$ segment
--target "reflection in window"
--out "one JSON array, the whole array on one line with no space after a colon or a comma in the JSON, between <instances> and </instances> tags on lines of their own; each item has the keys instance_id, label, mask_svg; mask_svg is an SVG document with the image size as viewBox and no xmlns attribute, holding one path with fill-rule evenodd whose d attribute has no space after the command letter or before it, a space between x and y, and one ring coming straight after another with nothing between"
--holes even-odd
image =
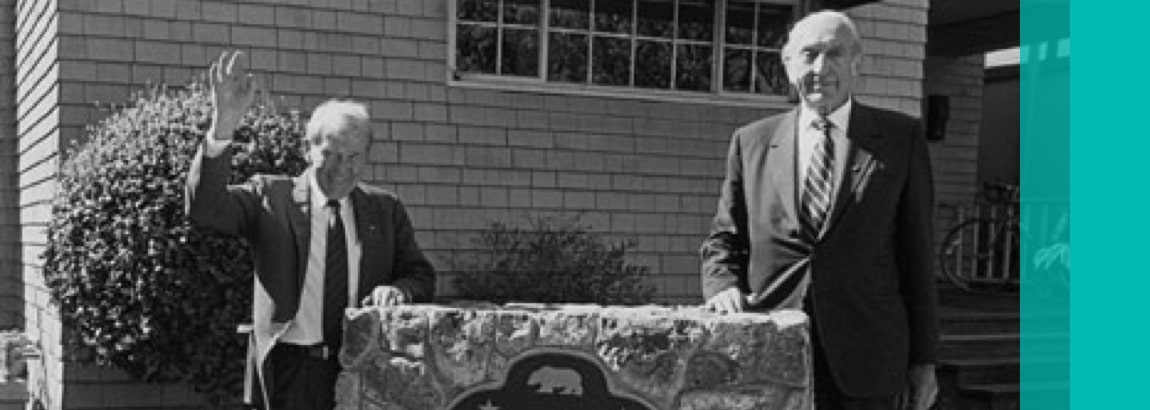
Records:
<instances>
[{"instance_id":1,"label":"reflection in window","mask_svg":"<svg viewBox=\"0 0 1150 410\"><path fill-rule=\"evenodd\" d=\"M457 9L457 18L461 21L494 22L497 20L498 12L498 0L460 0Z\"/></svg>"},{"instance_id":2,"label":"reflection in window","mask_svg":"<svg viewBox=\"0 0 1150 410\"><path fill-rule=\"evenodd\" d=\"M549 25L554 28L589 29L589 17L590 7L589 0L551 0L549 10Z\"/></svg>"},{"instance_id":3,"label":"reflection in window","mask_svg":"<svg viewBox=\"0 0 1150 410\"><path fill-rule=\"evenodd\" d=\"M677 48L675 89L695 91L710 91L712 62L712 50L711 46L687 45L679 45Z\"/></svg>"},{"instance_id":4,"label":"reflection in window","mask_svg":"<svg viewBox=\"0 0 1150 410\"><path fill-rule=\"evenodd\" d=\"M454 0L455 4L454 69L458 75L476 74L519 77L529 80L590 86L674 90L690 92L779 95L786 95L789 89L779 57L779 52L800 0Z\"/></svg>"},{"instance_id":5,"label":"reflection in window","mask_svg":"<svg viewBox=\"0 0 1150 410\"><path fill-rule=\"evenodd\" d=\"M592 68L594 83L600 85L626 86L630 84L631 40L624 38L600 37L596 36L593 43L593 59L594 63Z\"/></svg>"},{"instance_id":6,"label":"reflection in window","mask_svg":"<svg viewBox=\"0 0 1150 410\"><path fill-rule=\"evenodd\" d=\"M549 81L576 83L583 83L587 81L588 43L588 36L584 34L576 34L552 32L549 36L548 69L547 77Z\"/></svg>"},{"instance_id":7,"label":"reflection in window","mask_svg":"<svg viewBox=\"0 0 1150 410\"><path fill-rule=\"evenodd\" d=\"M712 37L714 18L714 2L707 0L679 0L678 21L679 34L678 38L689 40L711 41Z\"/></svg>"},{"instance_id":8,"label":"reflection in window","mask_svg":"<svg viewBox=\"0 0 1150 410\"><path fill-rule=\"evenodd\" d=\"M457 51L456 64L459 71L492 74L496 73L496 28L471 25L461 25L456 32Z\"/></svg>"},{"instance_id":9,"label":"reflection in window","mask_svg":"<svg viewBox=\"0 0 1150 410\"><path fill-rule=\"evenodd\" d=\"M760 52L756 54L755 93L762 94L783 95L787 95L790 87L779 53Z\"/></svg>"},{"instance_id":10,"label":"reflection in window","mask_svg":"<svg viewBox=\"0 0 1150 410\"><path fill-rule=\"evenodd\" d=\"M752 65L751 61L752 57L752 51L727 48L724 53L724 90L747 92L750 90L750 84Z\"/></svg>"},{"instance_id":11,"label":"reflection in window","mask_svg":"<svg viewBox=\"0 0 1150 410\"><path fill-rule=\"evenodd\" d=\"M628 1L612 0L595 0L594 11L594 25L593 30L598 32L627 34L631 34L632 3Z\"/></svg>"},{"instance_id":12,"label":"reflection in window","mask_svg":"<svg viewBox=\"0 0 1150 410\"><path fill-rule=\"evenodd\" d=\"M668 62L672 59L672 51L671 42L639 41L636 48L636 61L635 86L646 88L670 88L671 66Z\"/></svg>"},{"instance_id":13,"label":"reflection in window","mask_svg":"<svg viewBox=\"0 0 1150 410\"><path fill-rule=\"evenodd\" d=\"M675 26L674 23L674 16L675 4L674 0L638 0L637 25L637 34L641 36L667 38L673 38Z\"/></svg>"},{"instance_id":14,"label":"reflection in window","mask_svg":"<svg viewBox=\"0 0 1150 410\"><path fill-rule=\"evenodd\" d=\"M537 30L506 29L503 33L501 74L536 77L539 72L538 67L539 43Z\"/></svg>"}]
</instances>

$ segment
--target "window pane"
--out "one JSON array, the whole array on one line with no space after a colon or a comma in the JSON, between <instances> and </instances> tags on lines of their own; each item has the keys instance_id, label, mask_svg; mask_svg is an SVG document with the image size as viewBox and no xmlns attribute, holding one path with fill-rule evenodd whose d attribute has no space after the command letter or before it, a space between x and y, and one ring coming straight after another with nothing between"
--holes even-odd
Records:
<instances>
[{"instance_id":1,"label":"window pane","mask_svg":"<svg viewBox=\"0 0 1150 410\"><path fill-rule=\"evenodd\" d=\"M581 34L569 34L552 32L549 36L548 65L548 80L562 82L585 83L587 78L587 64L588 46L587 35Z\"/></svg>"},{"instance_id":2,"label":"window pane","mask_svg":"<svg viewBox=\"0 0 1150 410\"><path fill-rule=\"evenodd\" d=\"M626 86L630 84L630 39L625 39L595 36L593 40L593 83L601 85L613 85Z\"/></svg>"},{"instance_id":3,"label":"window pane","mask_svg":"<svg viewBox=\"0 0 1150 410\"><path fill-rule=\"evenodd\" d=\"M726 34L725 41L730 44L742 44L749 45L753 44L755 9L755 3L734 2L730 2L727 7Z\"/></svg>"},{"instance_id":4,"label":"window pane","mask_svg":"<svg viewBox=\"0 0 1150 410\"><path fill-rule=\"evenodd\" d=\"M635 79L635 86L640 87L666 89L670 88L672 49L671 42L638 41L636 50Z\"/></svg>"},{"instance_id":5,"label":"window pane","mask_svg":"<svg viewBox=\"0 0 1150 410\"><path fill-rule=\"evenodd\" d=\"M751 50L740 50L727 48L725 52L724 57L724 76L723 80L724 86L724 90L731 91L739 91L746 92L750 90L751 54Z\"/></svg>"},{"instance_id":6,"label":"window pane","mask_svg":"<svg viewBox=\"0 0 1150 410\"><path fill-rule=\"evenodd\" d=\"M790 88L779 54L775 52L763 52L761 51L756 53L756 65L755 92L760 94L779 95L787 95Z\"/></svg>"},{"instance_id":7,"label":"window pane","mask_svg":"<svg viewBox=\"0 0 1150 410\"><path fill-rule=\"evenodd\" d=\"M642 36L672 38L674 34L674 0L640 0L638 3L638 12L637 33Z\"/></svg>"},{"instance_id":8,"label":"window pane","mask_svg":"<svg viewBox=\"0 0 1150 410\"><path fill-rule=\"evenodd\" d=\"M550 3L549 24L554 27L570 28L577 29L589 29L589 0L552 0Z\"/></svg>"},{"instance_id":9,"label":"window pane","mask_svg":"<svg viewBox=\"0 0 1150 410\"><path fill-rule=\"evenodd\" d=\"M498 15L498 0L459 0L457 12L458 20L492 22L496 22Z\"/></svg>"},{"instance_id":10,"label":"window pane","mask_svg":"<svg viewBox=\"0 0 1150 410\"><path fill-rule=\"evenodd\" d=\"M486 27L475 25L468 25L460 24L457 29L456 48L456 65L459 72L486 73L494 74L496 66L496 29L492 27Z\"/></svg>"},{"instance_id":11,"label":"window pane","mask_svg":"<svg viewBox=\"0 0 1150 410\"><path fill-rule=\"evenodd\" d=\"M790 23L793 17L791 6L774 5L760 4L759 20L757 32L758 36L757 43L761 46L775 48L781 48L785 42Z\"/></svg>"},{"instance_id":12,"label":"window pane","mask_svg":"<svg viewBox=\"0 0 1150 410\"><path fill-rule=\"evenodd\" d=\"M681 90L702 91L710 91L711 87L712 48L708 46L690 45L678 45L676 63L676 88Z\"/></svg>"},{"instance_id":13,"label":"window pane","mask_svg":"<svg viewBox=\"0 0 1150 410\"><path fill-rule=\"evenodd\" d=\"M504 0L504 6L503 15L504 23L513 24L538 25L539 0Z\"/></svg>"},{"instance_id":14,"label":"window pane","mask_svg":"<svg viewBox=\"0 0 1150 410\"><path fill-rule=\"evenodd\" d=\"M678 38L683 39L706 41L710 41L713 36L713 22L714 20L713 1L709 0L680 0L679 9L679 27L680 29Z\"/></svg>"},{"instance_id":15,"label":"window pane","mask_svg":"<svg viewBox=\"0 0 1150 410\"><path fill-rule=\"evenodd\" d=\"M595 22L593 30L600 32L623 33L628 34L631 32L632 4L631 0L595 0Z\"/></svg>"},{"instance_id":16,"label":"window pane","mask_svg":"<svg viewBox=\"0 0 1150 410\"><path fill-rule=\"evenodd\" d=\"M538 64L539 50L538 31L530 29L504 29L503 40L501 74L528 76L538 76Z\"/></svg>"}]
</instances>

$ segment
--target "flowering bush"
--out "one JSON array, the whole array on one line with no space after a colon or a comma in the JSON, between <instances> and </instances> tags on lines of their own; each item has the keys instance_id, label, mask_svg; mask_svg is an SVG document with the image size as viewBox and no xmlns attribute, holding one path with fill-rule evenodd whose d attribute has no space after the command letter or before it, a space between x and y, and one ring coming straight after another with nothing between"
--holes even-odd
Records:
<instances>
[{"instance_id":1,"label":"flowering bush","mask_svg":"<svg viewBox=\"0 0 1150 410\"><path fill-rule=\"evenodd\" d=\"M145 381L187 381L217 408L240 396L246 338L236 333L237 325L250 320L253 265L245 242L192 228L184 213L184 183L191 160L209 126L211 111L210 92L199 82L180 90L158 87L138 94L129 106L116 110L105 120L87 129L85 142L70 149L60 170L44 261L45 278L73 339L68 341L81 350L75 359L117 366ZM300 150L302 127L297 113L282 113L269 103L258 103L246 117L236 136L237 145L232 182L240 182L257 173L298 174L306 165Z\"/></svg>"}]
</instances>

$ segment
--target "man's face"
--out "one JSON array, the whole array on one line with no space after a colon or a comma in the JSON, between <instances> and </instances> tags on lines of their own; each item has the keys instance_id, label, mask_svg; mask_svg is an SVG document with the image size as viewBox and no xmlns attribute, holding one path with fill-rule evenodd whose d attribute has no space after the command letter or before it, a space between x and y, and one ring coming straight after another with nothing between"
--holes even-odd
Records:
<instances>
[{"instance_id":1,"label":"man's face","mask_svg":"<svg viewBox=\"0 0 1150 410\"><path fill-rule=\"evenodd\" d=\"M846 102L852 91L857 70L858 58L855 40L846 26L833 19L820 19L811 22L793 34L789 58L784 59L786 71L791 84L795 86L807 106L823 114L828 114Z\"/></svg>"},{"instance_id":2,"label":"man's face","mask_svg":"<svg viewBox=\"0 0 1150 410\"><path fill-rule=\"evenodd\" d=\"M348 195L360 180L366 168L366 156L369 137L364 130L359 130L344 123L335 133L322 136L318 144L314 144L309 148L308 159L315 172L317 181L321 189L329 199L340 199Z\"/></svg>"}]
</instances>

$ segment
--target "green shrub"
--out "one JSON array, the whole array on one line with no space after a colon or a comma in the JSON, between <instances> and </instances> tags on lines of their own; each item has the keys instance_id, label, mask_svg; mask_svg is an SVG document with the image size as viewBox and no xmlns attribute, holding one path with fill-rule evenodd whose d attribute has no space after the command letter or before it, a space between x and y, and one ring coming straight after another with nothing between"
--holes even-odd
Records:
<instances>
[{"instance_id":1,"label":"green shrub","mask_svg":"<svg viewBox=\"0 0 1150 410\"><path fill-rule=\"evenodd\" d=\"M500 303L511 302L626 304L649 303L654 291L642 282L649 271L647 267L628 264L626 258L628 251L634 248L635 242L610 242L593 233L576 219L565 220L543 217L531 218L527 228L512 227L502 222L494 222L473 241L479 250L477 254L457 260L455 264L464 271L456 278L455 285L462 298Z\"/></svg>"},{"instance_id":2,"label":"green shrub","mask_svg":"<svg viewBox=\"0 0 1150 410\"><path fill-rule=\"evenodd\" d=\"M61 310L73 343L83 347L76 360L114 365L145 381L187 381L216 407L240 397L246 337L236 334L236 325L250 320L253 265L245 242L192 228L183 212L185 178L192 158L209 125L211 110L210 95L202 84L194 83L182 90L155 88L138 94L129 107L114 110L109 118L87 129L85 142L71 149L61 167L44 260L45 280ZM260 102L247 116L235 139L241 144L234 158L232 182L246 181L254 173L298 174L306 165L299 149L303 127L296 113L280 113L274 106Z\"/></svg>"}]
</instances>

